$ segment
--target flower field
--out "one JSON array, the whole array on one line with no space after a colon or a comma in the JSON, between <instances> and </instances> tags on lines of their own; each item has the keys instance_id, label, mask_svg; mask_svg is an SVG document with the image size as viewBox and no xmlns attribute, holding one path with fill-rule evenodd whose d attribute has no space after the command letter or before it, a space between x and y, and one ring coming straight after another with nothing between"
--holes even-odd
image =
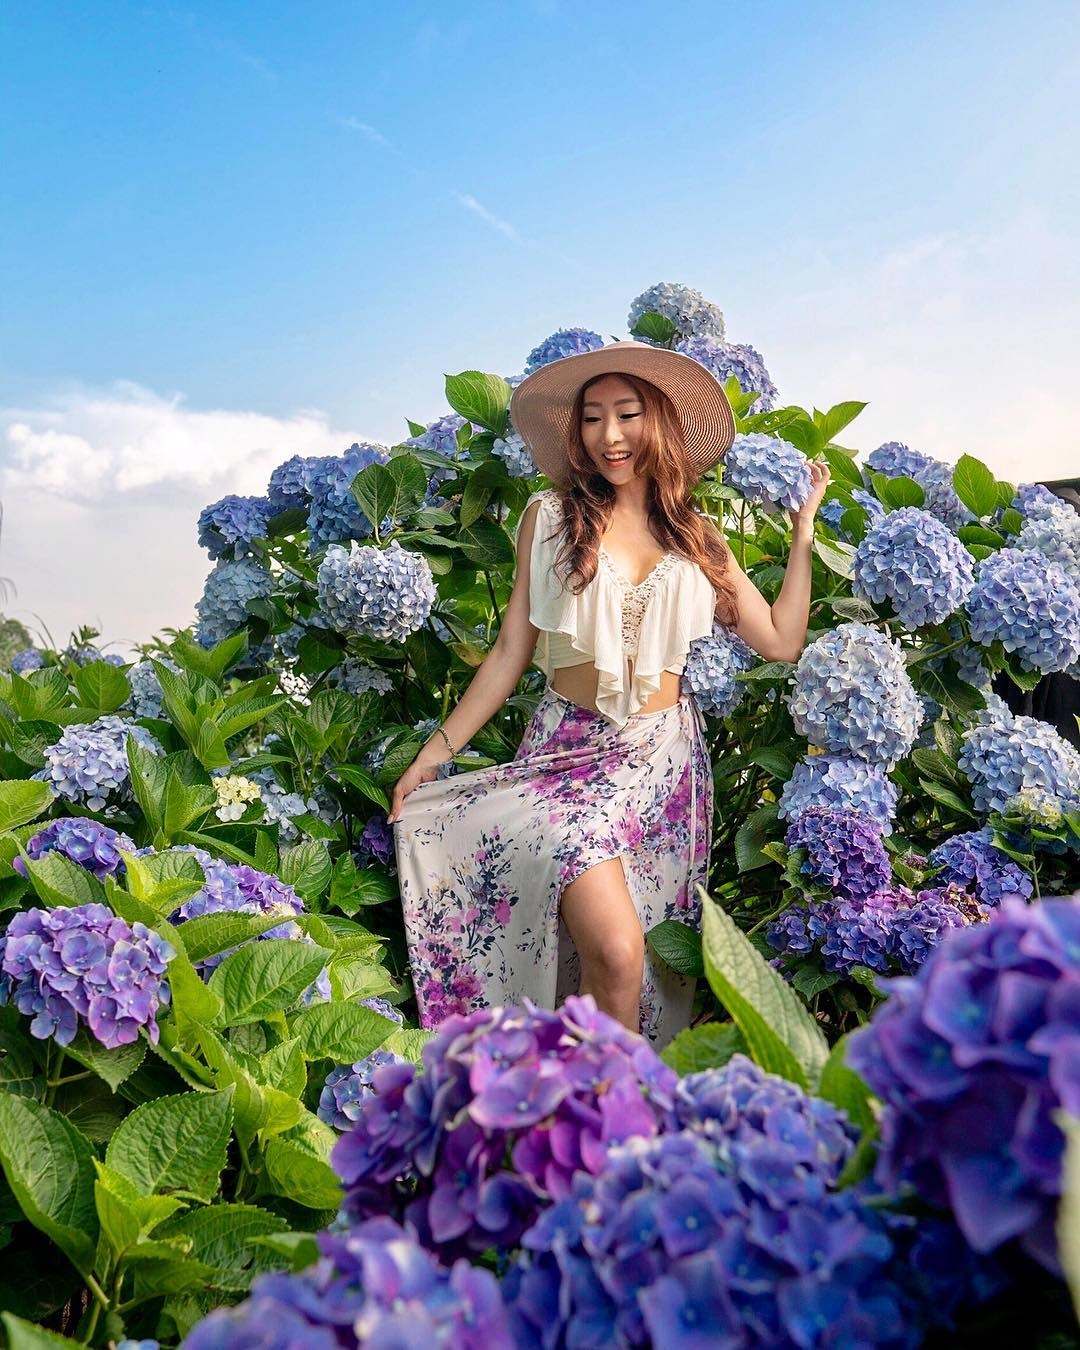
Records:
<instances>
[{"instance_id":1,"label":"flower field","mask_svg":"<svg viewBox=\"0 0 1080 1350\"><path fill-rule=\"evenodd\" d=\"M950 465L893 441L860 460L842 444L863 403L808 410L784 404L757 350L728 340L721 311L693 290L661 283L631 302L630 334L687 353L724 382L739 422L735 446L694 495L769 600L781 584L793 508L807 500L810 458L826 458L833 477L816 526L811 632L798 662L763 662L722 627L693 646L683 680L706 717L717 792L702 931L668 920L646 935L658 956L699 981L694 1023L660 1053L579 997L557 1010L478 1007L470 989L444 991L445 1021L433 1032L416 1026L387 815L391 788L490 650L511 590L514 522L541 479L507 413L512 387L551 359L604 345L599 333L564 328L538 344L515 376L466 371L446 378L447 413L393 446L366 444L279 465L261 497L228 496L202 511L197 537L212 563L191 629L167 633L127 661L81 630L64 650L10 648L0 691L0 1312L8 1347L447 1347L1067 1346L1080 1293L1080 1061L1080 753L1049 724L1011 712L1000 693L1080 668L1080 515L1044 487L1002 483L973 455ZM544 687L536 669L440 777L510 760Z\"/></svg>"}]
</instances>

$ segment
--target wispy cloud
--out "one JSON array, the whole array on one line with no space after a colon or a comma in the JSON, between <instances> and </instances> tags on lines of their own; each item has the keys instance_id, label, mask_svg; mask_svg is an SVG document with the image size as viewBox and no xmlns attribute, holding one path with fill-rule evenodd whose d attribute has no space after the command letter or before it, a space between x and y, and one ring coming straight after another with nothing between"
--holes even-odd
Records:
<instances>
[{"instance_id":1,"label":"wispy cloud","mask_svg":"<svg viewBox=\"0 0 1080 1350\"><path fill-rule=\"evenodd\" d=\"M474 196L451 189L452 194L457 201L467 209L477 215L509 238L519 242L523 242L520 235L514 226L503 220L481 204Z\"/></svg>"},{"instance_id":2,"label":"wispy cloud","mask_svg":"<svg viewBox=\"0 0 1080 1350\"><path fill-rule=\"evenodd\" d=\"M334 118L339 125L362 134L375 143L385 146L390 144L386 137L374 127L353 116L343 116L339 115Z\"/></svg>"}]
</instances>

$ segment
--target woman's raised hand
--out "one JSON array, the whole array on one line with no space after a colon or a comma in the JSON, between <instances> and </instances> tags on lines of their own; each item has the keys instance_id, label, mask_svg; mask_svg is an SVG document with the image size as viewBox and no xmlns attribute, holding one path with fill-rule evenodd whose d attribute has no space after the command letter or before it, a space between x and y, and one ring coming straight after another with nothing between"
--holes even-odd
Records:
<instances>
[{"instance_id":1,"label":"woman's raised hand","mask_svg":"<svg viewBox=\"0 0 1080 1350\"><path fill-rule=\"evenodd\" d=\"M396 783L392 793L390 810L386 821L391 824L400 819L401 809L405 798L421 783L433 781L437 776L439 765L442 761L425 759L423 747Z\"/></svg>"},{"instance_id":2,"label":"woman's raised hand","mask_svg":"<svg viewBox=\"0 0 1080 1350\"><path fill-rule=\"evenodd\" d=\"M822 500L831 477L829 466L821 461L810 461L810 468L812 484L811 492L806 503L801 508L793 509L789 512L793 525L811 526Z\"/></svg>"}]
</instances>

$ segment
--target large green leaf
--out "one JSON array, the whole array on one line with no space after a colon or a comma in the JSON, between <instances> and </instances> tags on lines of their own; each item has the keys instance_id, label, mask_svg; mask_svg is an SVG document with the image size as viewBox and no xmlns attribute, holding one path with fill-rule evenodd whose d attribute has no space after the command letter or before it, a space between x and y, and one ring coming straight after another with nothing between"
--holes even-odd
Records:
<instances>
[{"instance_id":1,"label":"large green leaf","mask_svg":"<svg viewBox=\"0 0 1080 1350\"><path fill-rule=\"evenodd\" d=\"M162 1191L190 1192L209 1203L217 1191L219 1176L226 1163L226 1150L232 1127L231 1090L201 1093L194 1092L158 1098L139 1106L122 1122L110 1140L106 1154L106 1164L133 1182L143 1196Z\"/></svg>"},{"instance_id":2,"label":"large green leaf","mask_svg":"<svg viewBox=\"0 0 1080 1350\"><path fill-rule=\"evenodd\" d=\"M736 1053L747 1053L745 1042L735 1023L709 1022L699 1026L686 1028L677 1034L660 1054L664 1062L681 1075L722 1067Z\"/></svg>"},{"instance_id":3,"label":"large green leaf","mask_svg":"<svg viewBox=\"0 0 1080 1350\"><path fill-rule=\"evenodd\" d=\"M93 1192L95 1178L91 1143L61 1114L26 1098L0 1094L0 1162L12 1193L29 1222L48 1236L84 1275L93 1267L98 1225Z\"/></svg>"},{"instance_id":4,"label":"large green leaf","mask_svg":"<svg viewBox=\"0 0 1080 1350\"><path fill-rule=\"evenodd\" d=\"M131 695L131 688L127 675L120 669L104 661L96 661L75 671L74 680L80 703L98 715L110 714L118 711Z\"/></svg>"},{"instance_id":5,"label":"large green leaf","mask_svg":"<svg viewBox=\"0 0 1080 1350\"><path fill-rule=\"evenodd\" d=\"M511 388L505 379L500 376L469 369L456 375L446 375L445 386L447 400L453 410L470 421L501 436L505 431Z\"/></svg>"},{"instance_id":6,"label":"large green leaf","mask_svg":"<svg viewBox=\"0 0 1080 1350\"><path fill-rule=\"evenodd\" d=\"M962 502L969 507L977 517L989 516L996 510L998 497L994 476L982 462L972 456L965 454L960 457L953 471L953 485Z\"/></svg>"},{"instance_id":7,"label":"large green leaf","mask_svg":"<svg viewBox=\"0 0 1080 1350\"><path fill-rule=\"evenodd\" d=\"M0 782L0 833L16 828L33 820L47 808L54 796L52 788L44 782L20 779Z\"/></svg>"},{"instance_id":8,"label":"large green leaf","mask_svg":"<svg viewBox=\"0 0 1080 1350\"><path fill-rule=\"evenodd\" d=\"M265 939L241 948L226 958L214 971L209 983L210 990L221 998L223 1009L218 1021L225 1026L236 1026L255 1021L295 1006L304 990L315 981L332 954L324 948L292 939Z\"/></svg>"},{"instance_id":9,"label":"large green leaf","mask_svg":"<svg viewBox=\"0 0 1080 1350\"><path fill-rule=\"evenodd\" d=\"M6 1334L8 1350L86 1350L85 1342L70 1339L20 1318L9 1312L3 1312L0 1316Z\"/></svg>"},{"instance_id":10,"label":"large green leaf","mask_svg":"<svg viewBox=\"0 0 1080 1350\"><path fill-rule=\"evenodd\" d=\"M738 1026L757 1064L813 1091L829 1054L826 1038L795 993L758 952L725 911L698 886L703 905L703 945L706 975L713 992Z\"/></svg>"},{"instance_id":11,"label":"large green leaf","mask_svg":"<svg viewBox=\"0 0 1080 1350\"><path fill-rule=\"evenodd\" d=\"M664 920L649 930L646 936L650 947L664 961L676 971L682 974L694 977L704 974L700 932L676 920Z\"/></svg>"},{"instance_id":12,"label":"large green leaf","mask_svg":"<svg viewBox=\"0 0 1080 1350\"><path fill-rule=\"evenodd\" d=\"M252 914L224 911L201 915L185 921L181 926L181 934L189 959L194 962L202 961L211 956L218 955L254 939L282 922L282 915Z\"/></svg>"},{"instance_id":13,"label":"large green leaf","mask_svg":"<svg viewBox=\"0 0 1080 1350\"><path fill-rule=\"evenodd\" d=\"M771 860L762 850L764 844L776 833L779 806L768 804L758 808L743 820L736 833L735 842L736 862L741 873L767 865Z\"/></svg>"},{"instance_id":14,"label":"large green leaf","mask_svg":"<svg viewBox=\"0 0 1080 1350\"><path fill-rule=\"evenodd\" d=\"M281 1264L266 1244L255 1242L256 1238L287 1232L288 1226L285 1220L257 1206L238 1204L217 1204L175 1217L162 1226L158 1234L164 1238L185 1238L191 1243L189 1256L216 1272L209 1282L216 1289L246 1292L255 1273Z\"/></svg>"},{"instance_id":15,"label":"large green leaf","mask_svg":"<svg viewBox=\"0 0 1080 1350\"><path fill-rule=\"evenodd\" d=\"M66 1053L94 1072L115 1092L119 1086L138 1070L145 1056L146 1044L142 1039L112 1048L105 1047L85 1030L81 1031L66 1048Z\"/></svg>"},{"instance_id":16,"label":"large green leaf","mask_svg":"<svg viewBox=\"0 0 1080 1350\"><path fill-rule=\"evenodd\" d=\"M321 899L331 881L333 868L325 843L306 841L283 850L278 875L283 882L292 886L309 905Z\"/></svg>"},{"instance_id":17,"label":"large green leaf","mask_svg":"<svg viewBox=\"0 0 1080 1350\"><path fill-rule=\"evenodd\" d=\"M57 850L51 850L34 861L24 854L24 860L31 884L39 898L48 906L72 907L92 903L104 903L106 894L102 883L90 872Z\"/></svg>"},{"instance_id":18,"label":"large green leaf","mask_svg":"<svg viewBox=\"0 0 1080 1350\"><path fill-rule=\"evenodd\" d=\"M862 1131L874 1129L875 1119L870 1104L870 1092L868 1086L858 1073L846 1064L846 1053L850 1033L836 1042L823 1068L817 1093L821 1097L842 1109Z\"/></svg>"},{"instance_id":19,"label":"large green leaf","mask_svg":"<svg viewBox=\"0 0 1080 1350\"><path fill-rule=\"evenodd\" d=\"M352 1063L366 1056L383 1043L395 1028L395 1024L375 1011L352 1003L323 1003L303 1011L294 1018L292 1028L307 1058L329 1058L341 1063Z\"/></svg>"}]
</instances>

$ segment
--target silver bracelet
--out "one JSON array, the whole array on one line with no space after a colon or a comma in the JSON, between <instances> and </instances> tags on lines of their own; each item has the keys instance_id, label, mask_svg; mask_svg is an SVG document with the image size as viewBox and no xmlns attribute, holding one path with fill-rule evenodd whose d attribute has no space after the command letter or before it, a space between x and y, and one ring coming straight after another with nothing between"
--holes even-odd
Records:
<instances>
[{"instance_id":1,"label":"silver bracelet","mask_svg":"<svg viewBox=\"0 0 1080 1350\"><path fill-rule=\"evenodd\" d=\"M454 748L447 734L442 726L437 726L436 731L441 734L449 749L452 757L455 757L457 753Z\"/></svg>"}]
</instances>

